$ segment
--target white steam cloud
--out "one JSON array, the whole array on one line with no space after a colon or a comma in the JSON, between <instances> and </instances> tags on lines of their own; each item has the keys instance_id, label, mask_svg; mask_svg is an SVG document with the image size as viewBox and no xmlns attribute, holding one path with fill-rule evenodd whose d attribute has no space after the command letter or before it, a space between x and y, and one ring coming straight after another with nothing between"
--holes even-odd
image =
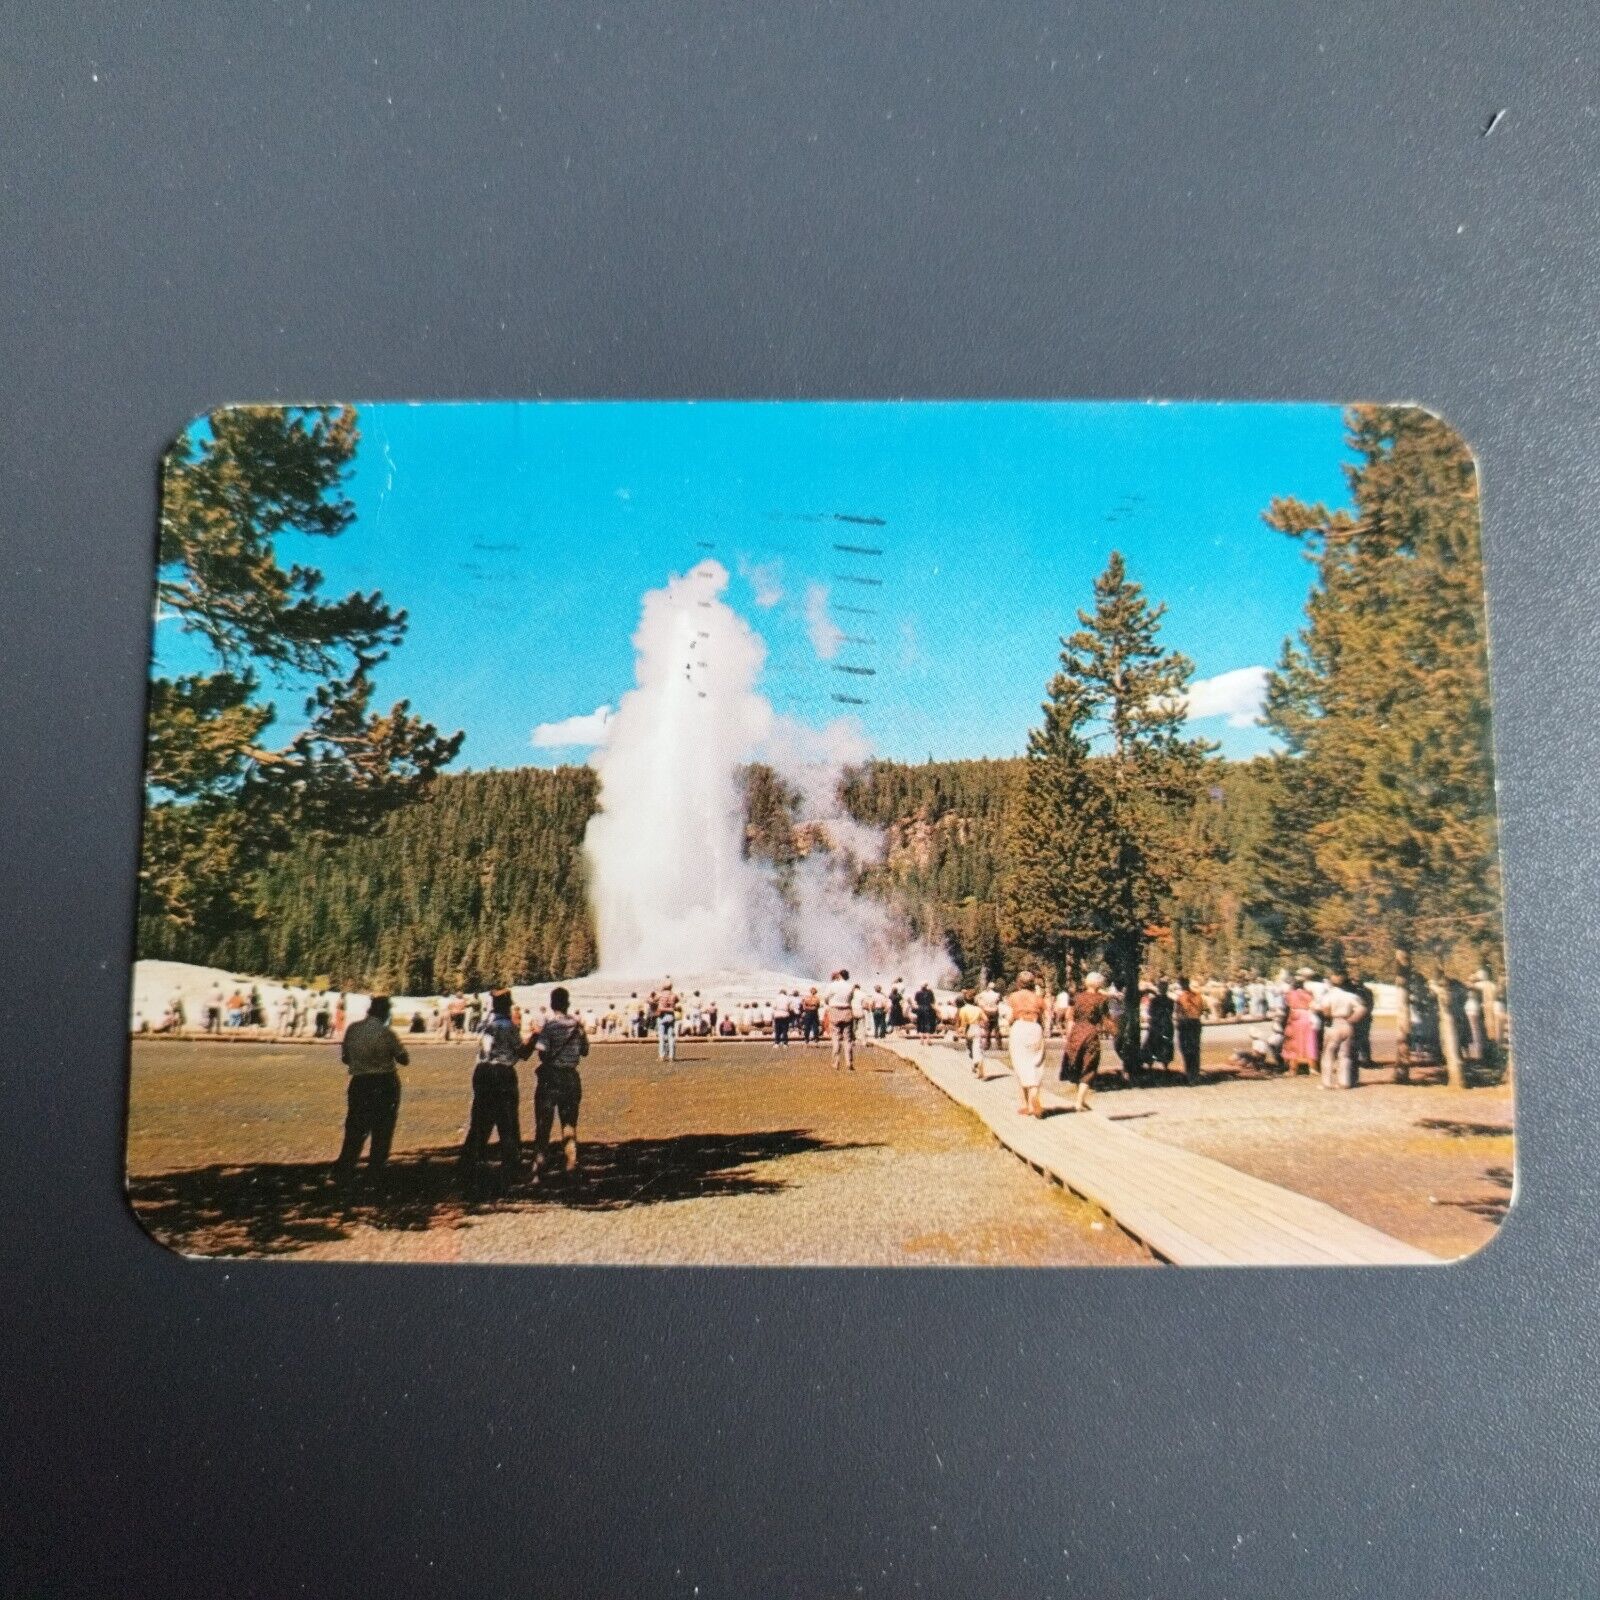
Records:
<instances>
[{"instance_id":1,"label":"white steam cloud","mask_svg":"<svg viewBox=\"0 0 1600 1600\"><path fill-rule=\"evenodd\" d=\"M858 727L841 720L821 729L777 717L757 686L766 656L763 641L723 600L729 573L709 559L644 596L635 643L636 682L609 719L606 742L592 759L601 781L600 809L588 824L585 845L602 974L631 977L655 972L784 969L817 975L843 965L856 974L941 979L951 966L941 949L908 943L885 904L854 892L857 871L882 858L884 836L848 817L839 794L844 769L870 753ZM799 817L811 848L784 892L771 866L746 854L743 768L754 760L766 760L800 796Z\"/></svg>"}]
</instances>

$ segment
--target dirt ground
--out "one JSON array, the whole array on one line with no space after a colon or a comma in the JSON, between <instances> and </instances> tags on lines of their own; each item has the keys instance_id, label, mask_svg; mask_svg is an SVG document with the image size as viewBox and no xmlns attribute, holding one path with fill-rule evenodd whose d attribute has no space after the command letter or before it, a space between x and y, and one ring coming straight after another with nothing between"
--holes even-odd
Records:
<instances>
[{"instance_id":1,"label":"dirt ground","mask_svg":"<svg viewBox=\"0 0 1600 1600\"><path fill-rule=\"evenodd\" d=\"M1145 1087L1112 1087L1096 1099L1096 1110L1149 1137L1169 1142L1332 1205L1347 1214L1448 1260L1472 1253L1492 1238L1511 1205L1514 1178L1512 1089L1508 1082L1452 1091L1438 1069L1417 1072L1411 1085L1394 1084L1392 1068L1382 1064L1354 1091L1324 1091L1316 1078L1237 1074L1226 1062L1244 1030L1207 1029L1202 1053L1203 1083L1193 1088L1152 1076ZM1392 1036L1380 1029L1373 1040L1377 1061L1392 1060Z\"/></svg>"},{"instance_id":2,"label":"dirt ground","mask_svg":"<svg viewBox=\"0 0 1600 1600\"><path fill-rule=\"evenodd\" d=\"M438 1261L780 1265L1147 1264L1152 1258L1097 1210L1038 1177L907 1065L880 1051L864 1051L856 1075L834 1074L823 1051L684 1041L676 1065L659 1063L651 1046L597 1044L584 1070L581 1173L518 1191L504 1191L497 1166L467 1191L454 1164L469 1108L472 1047L429 1045L412 1050L390 1170L378 1185L362 1176L346 1191L329 1180L343 1119L345 1076L333 1046L182 1043L135 1041L129 1123L129 1193L136 1211L153 1236L185 1253ZM524 1138L532 1135L532 1073L524 1068Z\"/></svg>"}]
</instances>

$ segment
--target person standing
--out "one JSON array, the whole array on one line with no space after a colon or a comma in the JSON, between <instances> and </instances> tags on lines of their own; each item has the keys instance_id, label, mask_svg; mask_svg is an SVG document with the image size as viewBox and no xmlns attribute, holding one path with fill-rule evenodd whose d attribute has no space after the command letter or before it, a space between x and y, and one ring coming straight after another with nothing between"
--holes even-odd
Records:
<instances>
[{"instance_id":1,"label":"person standing","mask_svg":"<svg viewBox=\"0 0 1600 1600\"><path fill-rule=\"evenodd\" d=\"M902 979L896 979L890 990L889 1001L888 1028L898 1031L906 1025L906 1014Z\"/></svg>"},{"instance_id":2,"label":"person standing","mask_svg":"<svg viewBox=\"0 0 1600 1600\"><path fill-rule=\"evenodd\" d=\"M1009 1050L1012 1069L1021 1093L1020 1115L1042 1117L1040 1094L1045 1048L1046 1000L1036 987L1034 976L1029 970L1018 975L1016 990L1006 997L1004 1004L1010 1015Z\"/></svg>"},{"instance_id":3,"label":"person standing","mask_svg":"<svg viewBox=\"0 0 1600 1600\"><path fill-rule=\"evenodd\" d=\"M1077 1083L1077 1094L1074 1109L1079 1112L1086 1110L1090 1089L1099 1070L1103 1041L1114 1025L1111 1005L1105 993L1105 977L1097 971L1085 976L1083 988L1070 1001L1070 1023L1067 1032L1059 1075L1062 1080Z\"/></svg>"},{"instance_id":4,"label":"person standing","mask_svg":"<svg viewBox=\"0 0 1600 1600\"><path fill-rule=\"evenodd\" d=\"M671 977L667 977L651 997L651 1003L655 1013L658 1044L658 1059L665 1061L676 1061L677 998L673 989Z\"/></svg>"},{"instance_id":5,"label":"person standing","mask_svg":"<svg viewBox=\"0 0 1600 1600\"><path fill-rule=\"evenodd\" d=\"M473 1094L468 1131L459 1158L460 1166L469 1173L475 1171L486 1153L491 1131L498 1135L499 1154L503 1172L518 1174L522 1166L522 1144L520 1132L520 1088L516 1066L532 1054L533 1044L524 1044L519 1027L512 1017L512 997L508 989L493 993L491 1017L480 1035L479 1050L472 1077Z\"/></svg>"},{"instance_id":6,"label":"person standing","mask_svg":"<svg viewBox=\"0 0 1600 1600\"><path fill-rule=\"evenodd\" d=\"M1146 1039L1146 1057L1151 1066L1159 1065L1165 1073L1170 1070L1174 1052L1174 1036L1175 1008L1168 981L1163 978L1154 985L1148 1008L1148 1031Z\"/></svg>"},{"instance_id":7,"label":"person standing","mask_svg":"<svg viewBox=\"0 0 1600 1600\"><path fill-rule=\"evenodd\" d=\"M937 1002L935 991L926 980L917 991L914 997L916 1020L916 1031L921 1036L927 1037L936 1033L938 1025L936 1006Z\"/></svg>"},{"instance_id":8,"label":"person standing","mask_svg":"<svg viewBox=\"0 0 1600 1600\"><path fill-rule=\"evenodd\" d=\"M1303 981L1310 975L1309 969L1302 968L1296 974L1294 982L1285 995L1286 1015L1283 1057L1288 1075L1295 1076L1303 1071L1310 1072L1319 1059L1316 1016L1313 996Z\"/></svg>"},{"instance_id":9,"label":"person standing","mask_svg":"<svg viewBox=\"0 0 1600 1600\"><path fill-rule=\"evenodd\" d=\"M1363 1014L1355 1021L1352 1042L1353 1065L1357 1082L1361 1070L1371 1070L1373 1066L1371 1035L1376 998L1373 990L1364 974L1359 974L1351 986L1351 991L1363 1007Z\"/></svg>"},{"instance_id":10,"label":"person standing","mask_svg":"<svg viewBox=\"0 0 1600 1600\"><path fill-rule=\"evenodd\" d=\"M578 1164L577 1126L582 1093L579 1063L589 1053L589 1039L581 1024L568 1014L570 995L563 986L552 991L550 1004L552 1013L536 1037L535 1046L539 1055L535 1094L536 1142L535 1159L536 1175L544 1163L553 1126L559 1120L567 1174L574 1173Z\"/></svg>"},{"instance_id":11,"label":"person standing","mask_svg":"<svg viewBox=\"0 0 1600 1600\"><path fill-rule=\"evenodd\" d=\"M966 1040L974 1075L983 1080L986 1076L984 1062L985 1043L987 1038L987 1026L984 1013L973 990L964 990L957 1015L957 1026L960 1036Z\"/></svg>"},{"instance_id":12,"label":"person standing","mask_svg":"<svg viewBox=\"0 0 1600 1600\"><path fill-rule=\"evenodd\" d=\"M1324 1089L1348 1089L1355 1086L1355 1073L1352 1049L1355 1025L1365 1013L1365 1008L1350 987L1348 978L1339 973L1326 987L1319 1001L1319 1009L1326 1019L1321 1058L1321 1082Z\"/></svg>"},{"instance_id":13,"label":"person standing","mask_svg":"<svg viewBox=\"0 0 1600 1600\"><path fill-rule=\"evenodd\" d=\"M780 989L773 1010L773 1049L787 1049L789 1042L789 1033L791 1018L789 1007L789 996L787 991Z\"/></svg>"},{"instance_id":14,"label":"person standing","mask_svg":"<svg viewBox=\"0 0 1600 1600\"><path fill-rule=\"evenodd\" d=\"M880 983L875 986L870 1002L874 1039L881 1040L887 1036L888 1024L888 999Z\"/></svg>"},{"instance_id":15,"label":"person standing","mask_svg":"<svg viewBox=\"0 0 1600 1600\"><path fill-rule=\"evenodd\" d=\"M841 969L833 975L827 995L828 1015L831 1039L831 1057L834 1070L839 1070L841 1053L847 1070L854 1072L855 1066L857 987L851 980L847 969Z\"/></svg>"},{"instance_id":16,"label":"person standing","mask_svg":"<svg viewBox=\"0 0 1600 1600\"><path fill-rule=\"evenodd\" d=\"M800 1013L802 1045L808 1048L820 1041L821 1007L821 1000L816 986L812 986L802 999Z\"/></svg>"},{"instance_id":17,"label":"person standing","mask_svg":"<svg viewBox=\"0 0 1600 1600\"><path fill-rule=\"evenodd\" d=\"M1479 968L1472 976L1471 983L1479 998L1481 1022L1487 1046L1492 1047L1485 1052L1486 1058L1493 1056L1493 1047L1497 1047L1502 1041L1502 1009L1498 987L1485 968Z\"/></svg>"},{"instance_id":18,"label":"person standing","mask_svg":"<svg viewBox=\"0 0 1600 1600\"><path fill-rule=\"evenodd\" d=\"M1177 978L1178 992L1174 1002L1178 1049L1183 1062L1185 1077L1190 1084L1198 1083L1200 1077L1202 1025L1206 1010L1206 1001L1185 976Z\"/></svg>"},{"instance_id":19,"label":"person standing","mask_svg":"<svg viewBox=\"0 0 1600 1600\"><path fill-rule=\"evenodd\" d=\"M348 1070L347 1110L342 1147L335 1164L336 1173L346 1178L354 1173L364 1145L370 1138L369 1171L378 1172L387 1164L398 1114L401 1087L397 1067L409 1064L409 1055L389 1024L390 1000L386 995L373 996L366 1016L349 1028L341 1044L341 1060Z\"/></svg>"}]
</instances>

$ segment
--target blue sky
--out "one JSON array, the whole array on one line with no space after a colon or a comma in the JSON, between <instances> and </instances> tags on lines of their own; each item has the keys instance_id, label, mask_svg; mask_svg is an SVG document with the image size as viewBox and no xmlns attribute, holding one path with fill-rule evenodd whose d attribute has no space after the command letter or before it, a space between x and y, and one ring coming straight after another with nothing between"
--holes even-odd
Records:
<instances>
[{"instance_id":1,"label":"blue sky","mask_svg":"<svg viewBox=\"0 0 1600 1600\"><path fill-rule=\"evenodd\" d=\"M319 566L329 594L376 587L410 613L409 637L378 675L382 703L402 697L446 731L467 730L458 769L586 760L582 745L533 744L533 731L613 705L633 681L631 643L643 592L711 555L735 575L727 597L769 644L766 692L778 710L818 723L851 713L879 755L905 760L1015 754L1023 747L1065 633L1114 547L1151 596L1168 602L1163 640L1193 657L1203 689L1193 727L1235 757L1270 748L1266 733L1248 725L1250 669L1273 665L1285 637L1299 626L1311 570L1296 545L1259 521L1274 494L1345 504L1341 410L1315 405L1120 403L524 402L359 406L361 447L348 485L358 520L337 540L286 539L280 556ZM204 667L199 646L158 625L157 664L166 671ZM274 694L287 725L303 695L280 688ZM838 543L881 549L881 557L837 551ZM874 667L872 677L835 671L850 664ZM838 691L870 702L845 707Z\"/></svg>"}]
</instances>

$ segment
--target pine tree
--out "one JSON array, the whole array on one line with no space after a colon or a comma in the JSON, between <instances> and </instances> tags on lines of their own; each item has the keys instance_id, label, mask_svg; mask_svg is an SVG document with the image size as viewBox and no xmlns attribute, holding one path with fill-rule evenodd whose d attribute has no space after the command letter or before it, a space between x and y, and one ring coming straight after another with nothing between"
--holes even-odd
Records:
<instances>
[{"instance_id":1,"label":"pine tree","mask_svg":"<svg viewBox=\"0 0 1600 1600\"><path fill-rule=\"evenodd\" d=\"M1139 1016L1136 1000L1144 950L1152 925L1163 919L1186 868L1184 826L1206 779L1210 744L1184 737L1185 694L1194 669L1187 657L1160 647L1159 630L1166 606L1149 604L1140 586L1128 578L1121 554L1114 551L1094 587L1094 610L1078 612L1080 629L1062 641L1061 669L1050 685L1044 723L1030 739L1028 774L1008 835L1014 850L1013 886L1008 895L1013 935L1046 929L1053 914L1065 945L1090 936L1103 948L1113 977L1127 996L1117 1045L1123 1061L1137 1061ZM1096 738L1104 749L1091 755Z\"/></svg>"},{"instance_id":2,"label":"pine tree","mask_svg":"<svg viewBox=\"0 0 1600 1600\"><path fill-rule=\"evenodd\" d=\"M411 798L457 753L463 736L443 737L400 702L386 715L371 712L372 671L404 637L407 618L376 593L324 600L316 568L280 562L276 545L283 534L336 537L354 520L354 506L339 490L358 443L355 411L348 408L240 407L217 412L170 451L164 470L157 582L158 613L209 646L216 670L152 680L147 749L147 806L140 880L141 950L152 954L179 940L242 934L255 925L254 881L270 857L296 839L347 837ZM277 710L263 695L262 673L307 693L302 730L278 748L264 742Z\"/></svg>"},{"instance_id":3,"label":"pine tree","mask_svg":"<svg viewBox=\"0 0 1600 1600\"><path fill-rule=\"evenodd\" d=\"M1278 499L1265 514L1269 525L1304 542L1316 573L1304 627L1268 687L1267 719L1291 752L1277 794L1275 835L1306 841L1289 860L1269 864L1282 874L1270 890L1311 908L1310 923L1325 953L1337 941L1367 964L1387 964L1398 950L1413 952L1441 978L1498 957L1501 939L1477 488L1473 458L1461 438L1442 421L1414 407L1359 406L1347 413L1348 441L1359 460L1347 469L1355 515Z\"/></svg>"},{"instance_id":4,"label":"pine tree","mask_svg":"<svg viewBox=\"0 0 1600 1600\"><path fill-rule=\"evenodd\" d=\"M1089 744L1084 729L1093 711L1084 684L1064 670L1050 679L1040 727L1030 732L1027 757L1009 776L1004 828L1006 870L1000 886L1001 926L1006 941L1030 951L1054 968L1060 984L1078 980L1083 948L1101 931L1101 884L1109 864L1104 853L1107 834L1102 791L1090 766Z\"/></svg>"}]
</instances>

